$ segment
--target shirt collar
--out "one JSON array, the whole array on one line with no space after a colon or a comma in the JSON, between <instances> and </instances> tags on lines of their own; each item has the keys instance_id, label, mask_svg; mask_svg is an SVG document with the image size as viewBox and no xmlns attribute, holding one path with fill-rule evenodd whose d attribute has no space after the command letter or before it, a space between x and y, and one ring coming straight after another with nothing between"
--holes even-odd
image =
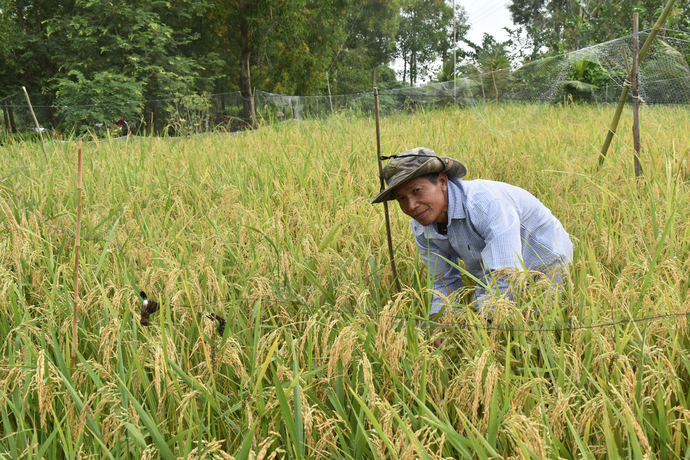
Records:
<instances>
[{"instance_id":1,"label":"shirt collar","mask_svg":"<svg viewBox=\"0 0 690 460\"><path fill-rule=\"evenodd\" d=\"M450 225L453 219L466 219L466 214L464 205L465 201L465 192L460 181L456 180L449 180L448 184L448 218L449 220L448 225Z\"/></svg>"}]
</instances>

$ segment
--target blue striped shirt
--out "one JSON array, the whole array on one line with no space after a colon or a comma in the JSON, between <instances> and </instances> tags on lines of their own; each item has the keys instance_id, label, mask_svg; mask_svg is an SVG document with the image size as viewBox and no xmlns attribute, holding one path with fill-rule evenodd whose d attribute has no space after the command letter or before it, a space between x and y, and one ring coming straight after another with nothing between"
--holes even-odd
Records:
<instances>
[{"instance_id":1,"label":"blue striped shirt","mask_svg":"<svg viewBox=\"0 0 690 460\"><path fill-rule=\"evenodd\" d=\"M420 253L434 282L433 288L436 292L432 304L432 314L442 309L442 300L438 293L447 296L462 288L461 274L456 266L461 259L468 273L478 280L475 290L475 299L480 307L488 294L494 289L505 295L509 287L509 281L506 276L495 276L496 270L519 271L525 269L545 272L564 265L573 259L573 245L559 220L534 196L521 188L500 182L485 180L460 181L450 179L448 189L448 216L447 235L439 234L435 223L425 226L412 219L411 227Z\"/></svg>"}]
</instances>

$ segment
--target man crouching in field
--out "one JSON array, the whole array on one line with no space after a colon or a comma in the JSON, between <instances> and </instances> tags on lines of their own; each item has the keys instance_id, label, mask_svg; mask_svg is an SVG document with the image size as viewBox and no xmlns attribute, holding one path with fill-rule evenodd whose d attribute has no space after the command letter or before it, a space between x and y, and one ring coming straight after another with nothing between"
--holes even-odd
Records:
<instances>
[{"instance_id":1,"label":"man crouching in field","mask_svg":"<svg viewBox=\"0 0 690 460\"><path fill-rule=\"evenodd\" d=\"M474 303L485 316L490 317L492 313L484 305L494 289L496 294L511 296L509 274L524 270L536 271L547 275L560 286L565 265L572 260L573 246L561 223L540 201L527 191L505 183L487 180L460 181L467 173L466 167L455 159L437 156L431 149L420 147L396 155L382 170L388 187L371 200L371 204L396 199L404 213L413 218L411 226L420 254L434 280L434 295L431 314L439 313L443 306L441 295L446 297L462 288L462 277L457 267L459 259L463 261L466 271L477 280Z\"/></svg>"}]
</instances>

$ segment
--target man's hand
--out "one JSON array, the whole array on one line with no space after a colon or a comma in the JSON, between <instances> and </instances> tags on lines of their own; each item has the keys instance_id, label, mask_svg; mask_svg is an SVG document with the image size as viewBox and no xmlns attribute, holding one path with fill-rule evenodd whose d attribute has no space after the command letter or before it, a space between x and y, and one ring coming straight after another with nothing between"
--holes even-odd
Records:
<instances>
[{"instance_id":1,"label":"man's hand","mask_svg":"<svg viewBox=\"0 0 690 460\"><path fill-rule=\"evenodd\" d=\"M435 340L434 340L433 344L435 348L439 348L443 342L444 340L444 338L443 337L439 337ZM441 330L444 331L445 331L445 329Z\"/></svg>"}]
</instances>

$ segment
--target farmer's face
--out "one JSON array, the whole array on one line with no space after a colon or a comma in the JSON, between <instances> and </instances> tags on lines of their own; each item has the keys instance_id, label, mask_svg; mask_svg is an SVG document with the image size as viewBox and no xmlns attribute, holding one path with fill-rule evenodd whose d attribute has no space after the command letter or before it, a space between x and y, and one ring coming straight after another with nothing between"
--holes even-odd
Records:
<instances>
[{"instance_id":1,"label":"farmer's face","mask_svg":"<svg viewBox=\"0 0 690 460\"><path fill-rule=\"evenodd\" d=\"M422 177L413 179L406 183L400 186L396 189L395 196L403 212L414 219L422 225L427 226L434 222L447 222L448 202L448 179L445 173L440 173L436 185L427 178Z\"/></svg>"}]
</instances>

